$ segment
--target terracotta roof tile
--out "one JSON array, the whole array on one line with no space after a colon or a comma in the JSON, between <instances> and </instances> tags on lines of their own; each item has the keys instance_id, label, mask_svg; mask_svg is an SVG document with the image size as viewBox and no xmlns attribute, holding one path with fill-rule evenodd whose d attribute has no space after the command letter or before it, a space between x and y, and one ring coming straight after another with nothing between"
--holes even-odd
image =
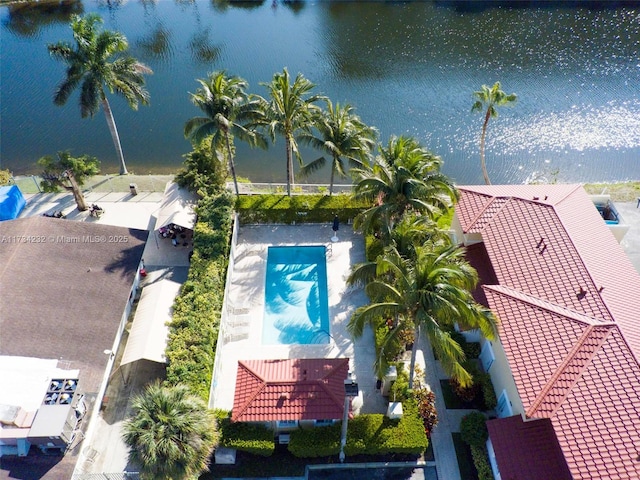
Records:
<instances>
[{"instance_id":1,"label":"terracotta roof tile","mask_svg":"<svg viewBox=\"0 0 640 480\"><path fill-rule=\"evenodd\" d=\"M493 200L492 196L472 192L469 193L461 197L456 207L456 212L461 223L463 231L467 232L476 219Z\"/></svg>"},{"instance_id":2,"label":"terracotta roof tile","mask_svg":"<svg viewBox=\"0 0 640 480\"><path fill-rule=\"evenodd\" d=\"M344 381L347 377L350 359L344 358L336 359L295 359L273 360L247 360L238 362L232 421L255 421L337 419L342 417L344 405Z\"/></svg>"},{"instance_id":3,"label":"terracotta roof tile","mask_svg":"<svg viewBox=\"0 0 640 480\"><path fill-rule=\"evenodd\" d=\"M487 300L482 285L487 284L491 285L497 283L496 276L488 256L484 243L478 243L465 246L465 258L473 268L477 271L479 280L477 286L472 293L474 300L483 305L487 306Z\"/></svg>"},{"instance_id":4,"label":"terracotta roof tile","mask_svg":"<svg viewBox=\"0 0 640 480\"><path fill-rule=\"evenodd\" d=\"M557 204L556 209L591 275L593 279L603 301L615 319L636 356L640 361L640 309L637 305L637 300L640 296L640 277L625 253L622 247L610 233L595 209L589 209L584 207L590 200L584 189L580 189Z\"/></svg>"},{"instance_id":5,"label":"terracotta roof tile","mask_svg":"<svg viewBox=\"0 0 640 480\"><path fill-rule=\"evenodd\" d=\"M559 441L575 478L592 478L598 467L610 479L640 479L640 389L640 370L631 353L619 329L614 327L578 381L571 390L571 395L567 397L552 418Z\"/></svg>"},{"instance_id":6,"label":"terracotta roof tile","mask_svg":"<svg viewBox=\"0 0 640 480\"><path fill-rule=\"evenodd\" d=\"M532 480L551 479L556 480L571 480L572 478L556 436L551 421L547 419L539 419L524 421L519 415L506 418L494 419L487 422L487 426L500 469L501 479Z\"/></svg>"},{"instance_id":7,"label":"terracotta roof tile","mask_svg":"<svg viewBox=\"0 0 640 480\"><path fill-rule=\"evenodd\" d=\"M499 283L559 305L566 306L584 314L610 321L612 318L578 252L552 206L539 204L519 199L511 199L496 215L483 231L482 235ZM508 243L501 239L509 239Z\"/></svg>"},{"instance_id":8,"label":"terracotta roof tile","mask_svg":"<svg viewBox=\"0 0 640 480\"><path fill-rule=\"evenodd\" d=\"M525 410L529 412L541 392L545 389L574 347L594 321L580 314L569 315L569 311L515 291L503 286L485 286L485 290L490 307L500 319L500 338Z\"/></svg>"},{"instance_id":9,"label":"terracotta roof tile","mask_svg":"<svg viewBox=\"0 0 640 480\"><path fill-rule=\"evenodd\" d=\"M550 418L573 478L640 479L640 365L637 358L640 347L640 311L636 304L640 287L640 278L581 187L576 185L546 186L483 186L461 187L461 200L456 212L464 230L480 233L493 267L498 285L484 287L488 303L500 319L500 338L527 416ZM513 447L508 452L514 458L518 458Z\"/></svg>"},{"instance_id":10,"label":"terracotta roof tile","mask_svg":"<svg viewBox=\"0 0 640 480\"><path fill-rule=\"evenodd\" d=\"M490 306L501 320L501 340L511 368L514 379L528 416L538 418L550 418L574 478L593 478L593 472L600 472L600 458L606 463L607 479L640 478L640 461L635 461L640 452L640 368L616 324L594 324L593 320L577 314L562 315L563 309L557 307L543 308L540 301L527 302L527 297L521 294L512 296L506 287L485 287Z\"/></svg>"}]
</instances>

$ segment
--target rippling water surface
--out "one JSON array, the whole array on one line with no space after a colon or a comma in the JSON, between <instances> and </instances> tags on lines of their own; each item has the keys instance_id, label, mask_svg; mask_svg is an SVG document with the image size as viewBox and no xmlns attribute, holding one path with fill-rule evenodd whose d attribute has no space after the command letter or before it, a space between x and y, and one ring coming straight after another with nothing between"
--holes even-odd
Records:
<instances>
[{"instance_id":1,"label":"rippling water surface","mask_svg":"<svg viewBox=\"0 0 640 480\"><path fill-rule=\"evenodd\" d=\"M429 2L401 3L283 3L267 1L231 5L216 1L136 1L122 2L69 2L69 8L1 7L1 168L9 168L17 174L34 171L37 158L64 149L95 155L102 161L104 171L118 171L115 154L102 112L92 120L80 118L76 95L64 108L52 105L53 91L64 75L64 67L49 57L45 44L70 39L69 13L100 12L107 28L122 31L129 40L133 54L156 72L147 80L152 105L132 112L120 98L112 101L128 166L138 174L178 169L190 146L181 133L186 120L200 112L190 104L188 93L199 87L194 79L205 77L209 71L224 69L249 81L251 93L267 94L262 85L285 66L293 73L301 72L335 102L350 102L365 122L378 128L385 143L392 134L412 134L445 160L444 171L459 183L481 183L478 148L483 115L470 113L473 91L499 80L505 92L519 95L516 106L499 109L499 117L491 120L487 138L487 163L493 183L509 183L544 178L565 181L613 181L640 178L640 8L518 8L476 7L472 11ZM239 173L256 181L283 181L285 177L284 143L280 138L265 153L237 144ZM317 173L313 181L328 182L329 171ZM317 158L317 152L304 151L306 160Z\"/></svg>"}]
</instances>

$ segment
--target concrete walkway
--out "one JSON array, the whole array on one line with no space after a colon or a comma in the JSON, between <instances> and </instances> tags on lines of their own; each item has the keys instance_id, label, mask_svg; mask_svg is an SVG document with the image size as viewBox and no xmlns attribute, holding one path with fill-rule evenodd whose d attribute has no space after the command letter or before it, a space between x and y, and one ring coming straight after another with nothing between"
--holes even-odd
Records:
<instances>
[{"instance_id":1,"label":"concrete walkway","mask_svg":"<svg viewBox=\"0 0 640 480\"><path fill-rule=\"evenodd\" d=\"M438 478L444 480L461 480L460 473L452 437L451 431L459 431L459 421L454 425L449 417L444 400L440 383L440 374L437 362L435 359L432 348L428 339L424 335L418 341L418 349L422 353L424 360L424 365L420 365L424 372L425 382L435 394L436 402L435 408L438 413L438 422L431 434L431 440L433 448Z\"/></svg>"}]
</instances>

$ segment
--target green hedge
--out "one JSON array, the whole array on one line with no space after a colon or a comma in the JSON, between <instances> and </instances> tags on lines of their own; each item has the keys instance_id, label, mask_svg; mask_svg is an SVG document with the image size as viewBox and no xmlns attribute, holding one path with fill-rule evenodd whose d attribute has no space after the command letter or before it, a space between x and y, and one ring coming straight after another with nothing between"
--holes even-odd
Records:
<instances>
[{"instance_id":1,"label":"green hedge","mask_svg":"<svg viewBox=\"0 0 640 480\"><path fill-rule=\"evenodd\" d=\"M373 455L382 455L391 453L414 454L418 455L424 452L428 446L428 442L423 423L414 400L408 400L403 405L403 417L399 420L392 420L381 414L366 414L360 415L349 421L345 454L351 456L362 454ZM330 426L296 430L291 433L290 442L288 447L290 452L297 457L318 457L336 455L340 452L340 445L341 423Z\"/></svg>"},{"instance_id":2,"label":"green hedge","mask_svg":"<svg viewBox=\"0 0 640 480\"><path fill-rule=\"evenodd\" d=\"M350 195L327 196L323 195L296 195L291 197L284 195L265 194L261 195L241 196L236 202L236 210L239 214L242 224L267 223L291 224L296 223L331 223L335 215L338 215L340 222L345 223L352 221L355 216L363 210L369 207L367 203L355 201Z\"/></svg>"},{"instance_id":3,"label":"green hedge","mask_svg":"<svg viewBox=\"0 0 640 480\"><path fill-rule=\"evenodd\" d=\"M483 447L488 438L488 431L486 425L486 418L481 412L472 412L462 417L460 425L460 431L462 440L471 446Z\"/></svg>"},{"instance_id":4,"label":"green hedge","mask_svg":"<svg viewBox=\"0 0 640 480\"><path fill-rule=\"evenodd\" d=\"M320 427L300 429L295 430L290 433L290 440L288 446L288 450L295 456L301 458L314 458L338 455L340 450L341 423L337 423L332 425ZM348 426L350 431L351 421Z\"/></svg>"},{"instance_id":5,"label":"green hedge","mask_svg":"<svg viewBox=\"0 0 640 480\"><path fill-rule=\"evenodd\" d=\"M494 410L497 405L497 400L494 387L492 383L491 377L489 373L483 372L478 374L474 381L478 381L481 385L483 396L484 404L486 410Z\"/></svg>"},{"instance_id":6,"label":"green hedge","mask_svg":"<svg viewBox=\"0 0 640 480\"><path fill-rule=\"evenodd\" d=\"M223 301L232 221L232 197L228 192L224 192L201 199L197 207L198 221L194 230L194 248L188 278L182 287L173 307L173 319L169 326L170 332L166 353L168 361L166 382L171 385L186 383L193 392L207 401L209 396L218 332Z\"/></svg>"},{"instance_id":7,"label":"green hedge","mask_svg":"<svg viewBox=\"0 0 640 480\"><path fill-rule=\"evenodd\" d=\"M239 422L231 422L228 418L220 421L221 438L220 445L224 447L231 448L257 455L266 457L272 455L275 449L274 432L262 425Z\"/></svg>"},{"instance_id":8,"label":"green hedge","mask_svg":"<svg viewBox=\"0 0 640 480\"><path fill-rule=\"evenodd\" d=\"M392 453L421 454L427 449L428 443L422 419L419 415L417 406L414 400L408 400L403 403L403 417L399 420L392 420L381 414L361 415L349 422L349 430L345 451L346 455L368 454L372 455Z\"/></svg>"},{"instance_id":9,"label":"green hedge","mask_svg":"<svg viewBox=\"0 0 640 480\"><path fill-rule=\"evenodd\" d=\"M474 465L478 473L478 480L494 480L493 472L489 463L488 454L487 450L485 446L480 447L478 446L470 446Z\"/></svg>"}]
</instances>

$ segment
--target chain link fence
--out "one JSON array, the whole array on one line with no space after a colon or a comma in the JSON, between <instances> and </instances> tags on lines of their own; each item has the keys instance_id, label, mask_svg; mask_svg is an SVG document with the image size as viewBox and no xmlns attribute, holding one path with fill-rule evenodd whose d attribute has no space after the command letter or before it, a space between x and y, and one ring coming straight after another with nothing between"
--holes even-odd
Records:
<instances>
[{"instance_id":1,"label":"chain link fence","mask_svg":"<svg viewBox=\"0 0 640 480\"><path fill-rule=\"evenodd\" d=\"M174 175L97 175L86 180L82 188L86 192L129 192L132 184L135 184L137 191L142 192L164 192L167 183L174 179ZM40 187L41 177L34 175L29 176L22 176L12 177L13 183L17 185L24 194L33 194L42 193L42 188Z\"/></svg>"},{"instance_id":2,"label":"chain link fence","mask_svg":"<svg viewBox=\"0 0 640 480\"><path fill-rule=\"evenodd\" d=\"M251 183L238 183L238 189L240 194L250 195L263 194L286 194L288 185L280 183ZM291 186L291 195L310 194L315 194L319 193L324 194L329 194L329 184L297 184ZM347 194L351 193L353 186L350 184L333 184L333 194ZM226 182L226 188L230 191L235 192L235 188L233 182Z\"/></svg>"},{"instance_id":3,"label":"chain link fence","mask_svg":"<svg viewBox=\"0 0 640 480\"><path fill-rule=\"evenodd\" d=\"M84 192L129 192L133 183L138 192L164 192L167 183L174 179L174 175L97 175L86 180L82 188ZM288 185L281 183L238 183L240 194L250 195L261 194L286 194ZM35 175L21 176L11 177L12 183L16 184L24 194L35 194L43 192L40 184L42 177ZM329 194L329 184L294 184L291 188L292 195L301 194ZM348 194L352 192L353 184L333 184L333 194ZM226 182L226 189L235 193L234 182Z\"/></svg>"}]
</instances>

